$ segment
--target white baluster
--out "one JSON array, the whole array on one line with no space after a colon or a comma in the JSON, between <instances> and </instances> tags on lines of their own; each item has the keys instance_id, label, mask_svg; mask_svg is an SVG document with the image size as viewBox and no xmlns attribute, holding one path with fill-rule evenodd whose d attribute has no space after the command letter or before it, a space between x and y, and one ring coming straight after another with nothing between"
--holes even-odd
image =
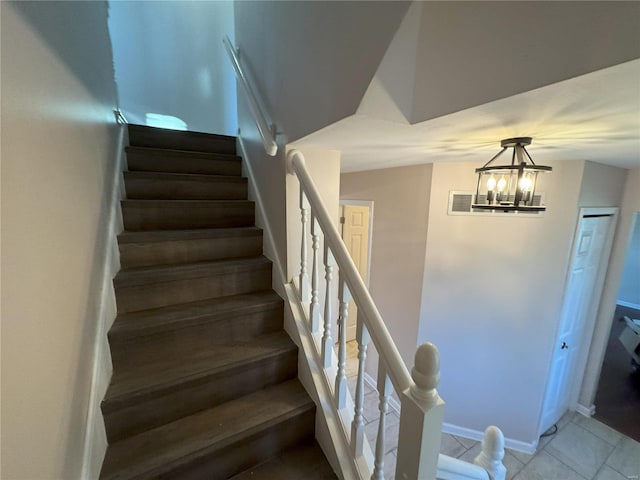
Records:
<instances>
[{"instance_id":1,"label":"white baluster","mask_svg":"<svg viewBox=\"0 0 640 480\"><path fill-rule=\"evenodd\" d=\"M309 301L309 290L307 270L307 238L306 231L307 215L308 211L307 206L307 200L301 185L299 203L301 214L301 254L300 263L299 284L301 300L304 305Z\"/></svg>"},{"instance_id":2,"label":"white baluster","mask_svg":"<svg viewBox=\"0 0 640 480\"><path fill-rule=\"evenodd\" d=\"M397 454L396 478L411 480L427 478L436 478L438 457L440 448L441 434L444 412L444 403L438 394L436 387L439 381L439 355L436 347L430 343L424 343L418 347L415 356L415 365L411 373L414 384L403 392L401 396L401 413L399 439Z\"/></svg>"},{"instance_id":3,"label":"white baluster","mask_svg":"<svg viewBox=\"0 0 640 480\"><path fill-rule=\"evenodd\" d=\"M506 476L506 468L501 461L504 457L504 436L500 429L494 426L490 426L485 430L482 442L482 451L474 460L475 464L483 468L489 473L491 480L505 480Z\"/></svg>"},{"instance_id":4,"label":"white baluster","mask_svg":"<svg viewBox=\"0 0 640 480\"><path fill-rule=\"evenodd\" d=\"M322 355L323 365L325 369L330 367L331 365L333 349L333 342L331 330L332 313L331 308L332 286L333 272L335 260L327 244L325 242L324 249L325 279L326 287L324 307L324 329L322 339Z\"/></svg>"},{"instance_id":5,"label":"white baluster","mask_svg":"<svg viewBox=\"0 0 640 480\"><path fill-rule=\"evenodd\" d=\"M339 289L338 293L339 301L339 312L338 325L339 331L338 336L339 340L338 363L338 367L335 384L336 405L339 410L345 407L346 403L347 386L346 369L346 334L348 311L348 307L351 296L349 289L340 273L339 278Z\"/></svg>"},{"instance_id":6,"label":"white baluster","mask_svg":"<svg viewBox=\"0 0 640 480\"><path fill-rule=\"evenodd\" d=\"M382 359L380 359L378 367L378 379L377 386L379 394L379 409L380 413L377 438L376 443L374 470L372 476L372 480L384 480L384 462L386 434L386 419L388 408L388 401L391 390L391 383L383 364Z\"/></svg>"},{"instance_id":7,"label":"white baluster","mask_svg":"<svg viewBox=\"0 0 640 480\"><path fill-rule=\"evenodd\" d=\"M358 312L356 335L358 346L358 371L355 400L354 413L354 418L352 422L351 439L352 452L356 458L363 454L364 436L364 418L363 414L364 396L364 370L368 344L370 339L368 330L364 324L361 311Z\"/></svg>"},{"instance_id":8,"label":"white baluster","mask_svg":"<svg viewBox=\"0 0 640 480\"><path fill-rule=\"evenodd\" d=\"M318 252L319 248L319 239L320 227L315 216L312 211L311 220L311 225L312 247L313 252L312 269L311 298L309 318L310 318L310 324L311 332L314 333L318 332L320 319L318 290L319 276L319 256Z\"/></svg>"}]
</instances>

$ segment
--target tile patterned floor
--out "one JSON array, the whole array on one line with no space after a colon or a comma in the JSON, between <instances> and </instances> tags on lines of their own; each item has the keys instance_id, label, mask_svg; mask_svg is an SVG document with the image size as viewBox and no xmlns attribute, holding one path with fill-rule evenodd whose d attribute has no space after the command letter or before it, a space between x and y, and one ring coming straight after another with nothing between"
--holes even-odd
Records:
<instances>
[{"instance_id":1,"label":"tile patterned floor","mask_svg":"<svg viewBox=\"0 0 640 480\"><path fill-rule=\"evenodd\" d=\"M558 424L558 431L555 435L541 439L537 452L531 455L506 449L503 462L507 469L507 480L623 480L638 479L640 472L640 444L597 421L574 413L568 413ZM471 462L480 451L480 442L442 433L441 453ZM384 468L386 479L393 479L395 471L399 417L397 412L390 410L386 421L385 463ZM364 407L365 431L370 443L374 445L379 423L378 399L376 391L365 383L365 402ZM354 397L357 371L357 344L349 341L347 369L349 388Z\"/></svg>"}]
</instances>

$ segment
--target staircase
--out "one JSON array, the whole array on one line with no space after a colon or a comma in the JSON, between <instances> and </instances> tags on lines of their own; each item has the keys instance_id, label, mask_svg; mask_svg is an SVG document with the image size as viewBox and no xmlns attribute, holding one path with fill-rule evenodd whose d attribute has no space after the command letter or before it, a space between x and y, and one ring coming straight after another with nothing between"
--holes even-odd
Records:
<instances>
[{"instance_id":1,"label":"staircase","mask_svg":"<svg viewBox=\"0 0 640 480\"><path fill-rule=\"evenodd\" d=\"M136 479L159 478L184 479L305 479L336 478L314 438L315 406L297 379L298 348L283 330L283 301L271 288L271 262L262 255L262 231L254 226L254 204L247 200L247 179L241 177L241 160L235 153L236 138L129 125L128 170L124 175L127 198L121 203L125 232L118 237L122 269L114 279L118 315L109 333L114 375L101 405L109 444L101 472L101 479Z\"/></svg>"}]
</instances>

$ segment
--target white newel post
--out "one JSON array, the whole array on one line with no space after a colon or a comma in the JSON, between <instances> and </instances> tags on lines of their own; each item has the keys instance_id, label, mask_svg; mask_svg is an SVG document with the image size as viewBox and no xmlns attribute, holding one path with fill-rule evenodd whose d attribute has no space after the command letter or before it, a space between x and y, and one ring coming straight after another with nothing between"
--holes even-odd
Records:
<instances>
[{"instance_id":1,"label":"white newel post","mask_svg":"<svg viewBox=\"0 0 640 480\"><path fill-rule=\"evenodd\" d=\"M418 347L415 356L415 365L412 370L411 375L415 384L401 394L401 415L397 456L396 479L400 480L435 479L440 448L441 434L444 412L444 401L440 398L436 389L439 379L439 356L437 348L431 343L424 343Z\"/></svg>"},{"instance_id":2,"label":"white newel post","mask_svg":"<svg viewBox=\"0 0 640 480\"><path fill-rule=\"evenodd\" d=\"M494 426L490 426L485 430L482 442L482 451L474 460L475 464L485 469L489 473L491 480L505 480L506 476L506 468L501 461L504 457L504 436L500 429Z\"/></svg>"}]
</instances>

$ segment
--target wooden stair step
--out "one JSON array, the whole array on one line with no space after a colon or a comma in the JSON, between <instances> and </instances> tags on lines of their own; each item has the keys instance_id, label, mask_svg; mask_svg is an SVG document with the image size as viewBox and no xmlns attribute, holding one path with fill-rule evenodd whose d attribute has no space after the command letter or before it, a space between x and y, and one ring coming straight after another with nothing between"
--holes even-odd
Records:
<instances>
[{"instance_id":1,"label":"wooden stair step","mask_svg":"<svg viewBox=\"0 0 640 480\"><path fill-rule=\"evenodd\" d=\"M255 222L255 213L254 202L242 200L123 200L121 204L124 226L126 231L165 230L253 226Z\"/></svg>"},{"instance_id":2,"label":"wooden stair step","mask_svg":"<svg viewBox=\"0 0 640 480\"><path fill-rule=\"evenodd\" d=\"M220 405L124 440L109 445L103 465L100 478L112 480L161 478L200 479L224 479L276 455L280 452L314 436L315 406L297 380L292 380Z\"/></svg>"},{"instance_id":3,"label":"wooden stair step","mask_svg":"<svg viewBox=\"0 0 640 480\"><path fill-rule=\"evenodd\" d=\"M284 331L253 338L247 342L237 342L204 349L194 349L190 344L183 345L166 355L157 357L152 361L145 361L126 370L115 371L102 404L102 409L109 443L123 438L248 394L260 389L294 378L297 374L297 347Z\"/></svg>"},{"instance_id":4,"label":"wooden stair step","mask_svg":"<svg viewBox=\"0 0 640 480\"><path fill-rule=\"evenodd\" d=\"M248 341L258 336L282 330L284 302L273 290L225 297L118 315L108 334L113 365L115 371L167 354L180 345L190 345L193 349L213 348L221 344Z\"/></svg>"},{"instance_id":5,"label":"wooden stair step","mask_svg":"<svg viewBox=\"0 0 640 480\"><path fill-rule=\"evenodd\" d=\"M201 300L266 290L271 287L271 275L272 265L270 260L263 256L164 266L143 267L120 271L113 280L116 296L116 301L119 313L123 313L162 307L170 305L187 303Z\"/></svg>"},{"instance_id":6,"label":"wooden stair step","mask_svg":"<svg viewBox=\"0 0 640 480\"><path fill-rule=\"evenodd\" d=\"M133 146L144 147L163 148L184 150L215 153L232 154L236 154L236 137L200 132L185 131L166 129L130 124L128 126L129 144Z\"/></svg>"},{"instance_id":7,"label":"wooden stair step","mask_svg":"<svg viewBox=\"0 0 640 480\"><path fill-rule=\"evenodd\" d=\"M305 479L322 480L338 479L315 440L307 442L289 449L270 459L237 475L233 476L230 480L301 480Z\"/></svg>"},{"instance_id":8,"label":"wooden stair step","mask_svg":"<svg viewBox=\"0 0 640 480\"><path fill-rule=\"evenodd\" d=\"M127 164L129 171L143 171L177 173L240 176L242 170L240 157L234 155L155 148L129 146L125 148L127 159Z\"/></svg>"},{"instance_id":9,"label":"wooden stair step","mask_svg":"<svg viewBox=\"0 0 640 480\"><path fill-rule=\"evenodd\" d=\"M256 227L180 230L168 230L133 232L124 232L118 236L121 267L125 268L195 262L260 255L262 251L262 230Z\"/></svg>"},{"instance_id":10,"label":"wooden stair step","mask_svg":"<svg viewBox=\"0 0 640 480\"><path fill-rule=\"evenodd\" d=\"M246 200L248 191L247 179L245 177L233 176L155 172L140 172L130 171L124 173L124 179L127 198L132 199L213 199Z\"/></svg>"}]
</instances>

